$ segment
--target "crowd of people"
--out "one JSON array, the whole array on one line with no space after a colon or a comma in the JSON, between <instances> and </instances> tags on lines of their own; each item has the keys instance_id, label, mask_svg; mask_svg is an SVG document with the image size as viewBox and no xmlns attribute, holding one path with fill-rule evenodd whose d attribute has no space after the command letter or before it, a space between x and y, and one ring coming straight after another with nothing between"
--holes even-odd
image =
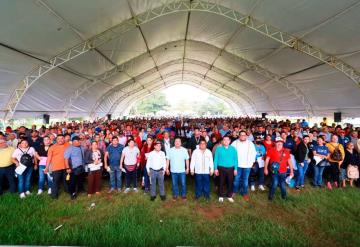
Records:
<instances>
[{"instance_id":1,"label":"crowd of people","mask_svg":"<svg viewBox=\"0 0 360 247\"><path fill-rule=\"evenodd\" d=\"M0 134L0 194L6 189L13 193L19 192L20 199L30 196L32 188L37 188L38 196L46 191L54 200L59 197L61 186L74 201L81 192L87 192L88 197L101 194L105 178L109 180L109 189L107 193L122 193L138 192L141 188L152 201L156 199L158 187L161 200L166 200L164 178L171 177L172 200L187 200L187 179L193 176L195 181L195 199L204 198L209 201L212 189L218 194L218 202L233 202L237 194L245 201L249 201L251 192L256 190L267 191L269 201L273 200L277 187L280 187L281 198L286 199L286 186L294 187L295 191L300 191L306 186L323 187L330 190L358 185L360 161L359 154L360 148L359 129L349 124L344 126L328 123L326 118L318 125L310 126L305 120L293 122L244 117L246 118L176 118L172 119L140 118L124 120L102 120L91 122L59 122L49 126L33 126L28 130L24 125L14 130L10 127Z\"/></svg>"}]
</instances>

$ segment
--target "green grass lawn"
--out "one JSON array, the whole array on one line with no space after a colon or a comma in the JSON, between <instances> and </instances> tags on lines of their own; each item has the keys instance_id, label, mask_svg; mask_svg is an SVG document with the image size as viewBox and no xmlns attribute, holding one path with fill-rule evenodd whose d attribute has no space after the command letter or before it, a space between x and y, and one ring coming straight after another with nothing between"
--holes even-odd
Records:
<instances>
[{"instance_id":1,"label":"green grass lawn","mask_svg":"<svg viewBox=\"0 0 360 247\"><path fill-rule=\"evenodd\" d=\"M107 195L104 188L103 194L92 198L82 195L75 201L70 201L69 196L63 192L58 200L53 200L46 195L33 195L23 200L19 199L17 195L6 194L0 198L0 244L72 245L109 246L168 246L185 245L208 246L360 246L360 190L356 188L337 189L332 191L321 189L308 188L299 193L288 189L289 195L287 201L281 201L278 190L275 202L269 203L265 192L259 192L251 193L251 202L247 203L236 196L234 205L226 202L219 204L214 192L210 202L200 201L194 201L194 186L192 181L188 181L188 202L172 202L171 197L171 186L168 178L166 184L168 199L162 203L158 197L155 202L150 202L149 197L140 192L136 194L119 194ZM93 201L97 206L93 209L88 209ZM58 225L63 225L59 230L53 231Z\"/></svg>"}]
</instances>

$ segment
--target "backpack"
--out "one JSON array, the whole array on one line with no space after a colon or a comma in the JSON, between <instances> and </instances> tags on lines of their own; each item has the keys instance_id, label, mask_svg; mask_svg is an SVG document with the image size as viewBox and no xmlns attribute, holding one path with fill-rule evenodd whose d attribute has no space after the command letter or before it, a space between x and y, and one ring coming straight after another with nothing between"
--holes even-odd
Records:
<instances>
[{"instance_id":1,"label":"backpack","mask_svg":"<svg viewBox=\"0 0 360 247\"><path fill-rule=\"evenodd\" d=\"M330 156L331 159L335 161L341 161L343 159L342 154L339 148L339 144L340 145L339 143L337 147L335 147L331 144L329 144L335 148L335 149L331 155Z\"/></svg>"},{"instance_id":2,"label":"backpack","mask_svg":"<svg viewBox=\"0 0 360 247\"><path fill-rule=\"evenodd\" d=\"M31 155L26 152L28 152L30 148L27 148L29 149L25 152L24 153L21 149L19 150L23 153L20 159L20 163L26 166L27 167L29 167L33 165L33 159Z\"/></svg>"}]
</instances>

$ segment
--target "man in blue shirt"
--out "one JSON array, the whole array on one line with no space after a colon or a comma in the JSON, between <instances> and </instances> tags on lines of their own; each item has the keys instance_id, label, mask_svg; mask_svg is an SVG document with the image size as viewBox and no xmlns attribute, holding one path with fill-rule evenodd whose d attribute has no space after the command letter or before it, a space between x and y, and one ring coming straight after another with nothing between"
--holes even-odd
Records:
<instances>
[{"instance_id":1,"label":"man in blue shirt","mask_svg":"<svg viewBox=\"0 0 360 247\"><path fill-rule=\"evenodd\" d=\"M72 145L65 150L64 156L65 160L65 164L71 168L70 179L70 183L69 190L71 197L72 200L76 199L77 195L77 191L78 192L83 189L83 184L84 162L84 151L80 143L80 137L76 136L72 138Z\"/></svg>"},{"instance_id":2,"label":"man in blue shirt","mask_svg":"<svg viewBox=\"0 0 360 247\"><path fill-rule=\"evenodd\" d=\"M166 172L168 176L171 172L172 181L173 201L177 200L178 196L181 194L182 199L186 201L186 176L189 172L189 155L187 150L181 146L181 140L178 136L174 141L174 147L172 147L167 155L167 163ZM179 194L179 189L178 185L180 181L181 185L181 191ZM170 171L169 169L170 166Z\"/></svg>"},{"instance_id":3,"label":"man in blue shirt","mask_svg":"<svg viewBox=\"0 0 360 247\"><path fill-rule=\"evenodd\" d=\"M119 143L118 137L114 136L112 139L112 143L107 147L107 150L104 157L104 165L105 169L109 172L110 176L110 187L111 187L108 193L112 193L116 188L120 193L122 184L121 177L120 161L122 153L124 146L120 144Z\"/></svg>"}]
</instances>

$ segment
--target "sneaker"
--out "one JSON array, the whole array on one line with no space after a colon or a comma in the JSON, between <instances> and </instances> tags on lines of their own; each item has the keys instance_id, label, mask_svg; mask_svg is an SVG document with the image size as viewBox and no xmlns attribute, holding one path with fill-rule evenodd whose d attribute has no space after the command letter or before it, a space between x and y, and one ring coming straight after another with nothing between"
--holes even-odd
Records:
<instances>
[{"instance_id":1,"label":"sneaker","mask_svg":"<svg viewBox=\"0 0 360 247\"><path fill-rule=\"evenodd\" d=\"M31 192L30 191L26 191L25 194L27 195L31 195Z\"/></svg>"},{"instance_id":2,"label":"sneaker","mask_svg":"<svg viewBox=\"0 0 360 247\"><path fill-rule=\"evenodd\" d=\"M332 190L332 186L330 182L327 182L327 188L330 190Z\"/></svg>"},{"instance_id":3,"label":"sneaker","mask_svg":"<svg viewBox=\"0 0 360 247\"><path fill-rule=\"evenodd\" d=\"M71 196L71 200L75 200L77 198L77 194L75 193L74 192Z\"/></svg>"},{"instance_id":4,"label":"sneaker","mask_svg":"<svg viewBox=\"0 0 360 247\"><path fill-rule=\"evenodd\" d=\"M155 196L151 196L150 199L152 201L154 201L156 197Z\"/></svg>"},{"instance_id":5,"label":"sneaker","mask_svg":"<svg viewBox=\"0 0 360 247\"><path fill-rule=\"evenodd\" d=\"M219 197L219 202L222 203L223 203L224 199L223 197Z\"/></svg>"},{"instance_id":6,"label":"sneaker","mask_svg":"<svg viewBox=\"0 0 360 247\"><path fill-rule=\"evenodd\" d=\"M124 192L125 193L129 193L130 192L130 188L126 188Z\"/></svg>"},{"instance_id":7,"label":"sneaker","mask_svg":"<svg viewBox=\"0 0 360 247\"><path fill-rule=\"evenodd\" d=\"M119 193L121 193L121 188L118 188L117 191Z\"/></svg>"},{"instance_id":8,"label":"sneaker","mask_svg":"<svg viewBox=\"0 0 360 247\"><path fill-rule=\"evenodd\" d=\"M37 193L39 195L41 195L43 192L42 188L41 190L40 188Z\"/></svg>"},{"instance_id":9,"label":"sneaker","mask_svg":"<svg viewBox=\"0 0 360 247\"><path fill-rule=\"evenodd\" d=\"M305 188L305 186L303 185L301 185L301 188Z\"/></svg>"},{"instance_id":10,"label":"sneaker","mask_svg":"<svg viewBox=\"0 0 360 247\"><path fill-rule=\"evenodd\" d=\"M166 200L166 196L160 196L161 200L164 201Z\"/></svg>"},{"instance_id":11,"label":"sneaker","mask_svg":"<svg viewBox=\"0 0 360 247\"><path fill-rule=\"evenodd\" d=\"M300 191L300 187L298 186L295 187L296 191Z\"/></svg>"},{"instance_id":12,"label":"sneaker","mask_svg":"<svg viewBox=\"0 0 360 247\"><path fill-rule=\"evenodd\" d=\"M338 188L339 188L338 183L339 182L334 182L335 187Z\"/></svg>"},{"instance_id":13,"label":"sneaker","mask_svg":"<svg viewBox=\"0 0 360 247\"><path fill-rule=\"evenodd\" d=\"M48 190L48 195L52 195L51 194L52 191L50 187Z\"/></svg>"},{"instance_id":14,"label":"sneaker","mask_svg":"<svg viewBox=\"0 0 360 247\"><path fill-rule=\"evenodd\" d=\"M259 185L259 189L262 191L265 191L266 190L264 186L263 185Z\"/></svg>"},{"instance_id":15,"label":"sneaker","mask_svg":"<svg viewBox=\"0 0 360 247\"><path fill-rule=\"evenodd\" d=\"M234 203L234 199L230 197L228 198L227 198L229 202Z\"/></svg>"},{"instance_id":16,"label":"sneaker","mask_svg":"<svg viewBox=\"0 0 360 247\"><path fill-rule=\"evenodd\" d=\"M249 195L244 195L243 198L246 202L250 201L250 199Z\"/></svg>"},{"instance_id":17,"label":"sneaker","mask_svg":"<svg viewBox=\"0 0 360 247\"><path fill-rule=\"evenodd\" d=\"M253 185L251 185L251 191L255 191L255 186Z\"/></svg>"},{"instance_id":18,"label":"sneaker","mask_svg":"<svg viewBox=\"0 0 360 247\"><path fill-rule=\"evenodd\" d=\"M114 190L113 188L112 188L106 193L110 194L115 191Z\"/></svg>"},{"instance_id":19,"label":"sneaker","mask_svg":"<svg viewBox=\"0 0 360 247\"><path fill-rule=\"evenodd\" d=\"M182 197L182 201L187 201L186 195L185 197Z\"/></svg>"},{"instance_id":20,"label":"sneaker","mask_svg":"<svg viewBox=\"0 0 360 247\"><path fill-rule=\"evenodd\" d=\"M139 191L137 190L139 189L135 188L132 190L137 193Z\"/></svg>"},{"instance_id":21,"label":"sneaker","mask_svg":"<svg viewBox=\"0 0 360 247\"><path fill-rule=\"evenodd\" d=\"M26 197L25 193L20 193L20 198L22 199Z\"/></svg>"}]
</instances>

